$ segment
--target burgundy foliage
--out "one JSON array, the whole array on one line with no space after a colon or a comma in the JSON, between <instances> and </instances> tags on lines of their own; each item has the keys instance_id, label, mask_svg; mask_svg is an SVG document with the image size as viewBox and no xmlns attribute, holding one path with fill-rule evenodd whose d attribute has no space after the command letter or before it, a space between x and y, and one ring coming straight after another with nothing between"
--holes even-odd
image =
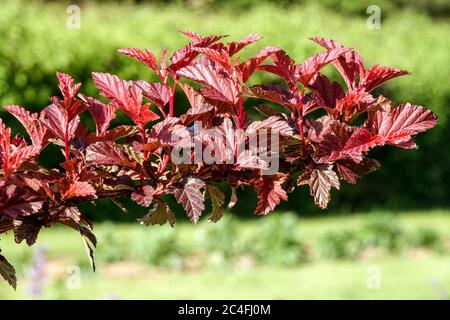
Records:
<instances>
[{"instance_id":1,"label":"burgundy foliage","mask_svg":"<svg viewBox=\"0 0 450 320\"><path fill-rule=\"evenodd\" d=\"M225 36L204 36L188 31L182 31L191 41L168 58L165 49L159 61L150 49L125 48L118 51L143 63L157 75L159 82L127 81L107 73L92 73L93 80L100 92L101 100L79 93L80 87L68 74L56 73L61 95L50 98L51 104L36 115L18 106L5 106L5 110L18 119L28 133L29 140L13 134L0 119L0 233L13 232L17 243L24 241L29 245L34 244L41 229L59 223L80 233L94 268L92 249L96 244L91 222L77 208L78 204L108 197L118 203L121 197L128 197L141 206L150 208L148 214L138 221L144 225L175 224L175 215L165 202L163 196L173 196L193 223L198 223L205 208L205 201L211 201L213 211L208 220L216 222L223 216L224 206L231 207L237 202L236 188L243 186L253 187L259 198L255 211L256 215L266 215L291 193L295 186L307 184L315 203L323 209L328 205L332 188L339 189L342 180L352 184L380 166L376 160L367 157L370 150L387 144L408 149L417 147L412 137L436 125L436 115L424 107L405 103L398 106L387 98L373 95L372 90L390 79L409 73L399 69L377 65L367 68L359 54L333 40L320 38L311 39L325 49L298 65L282 48L266 47L255 56L243 61L236 55L245 47L260 39L260 35L252 34L237 42L222 42ZM263 175L264 160L248 153L239 151L240 137L231 142L231 150L222 150L216 155L223 163L207 164L202 160L179 164L172 161L171 152L176 147L192 148L193 122L202 121L203 129L216 129L226 139L228 130L242 129L246 133L267 129L280 135L279 168L277 174ZM58 168L49 169L39 165L38 156L49 143L59 146L66 160ZM279 78L285 85L263 84L250 86L246 83L255 72L267 72ZM177 87L182 89L190 102L189 110L178 118L174 116L174 98ZM261 121L251 121L244 106L244 99L256 99L267 101L256 108L267 118ZM0 274L15 288L16 280L14 267L0 254ZM327 78L321 71L330 64L337 68L342 77L344 86ZM126 114L135 125L109 127L118 110ZM90 132L80 120L80 114L88 112L96 123L96 132ZM233 190L228 201L220 188L213 183L226 182ZM204 150L214 140L206 134L198 138ZM275 103L282 108L271 108ZM173 142L174 135L181 138Z\"/></svg>"}]
</instances>

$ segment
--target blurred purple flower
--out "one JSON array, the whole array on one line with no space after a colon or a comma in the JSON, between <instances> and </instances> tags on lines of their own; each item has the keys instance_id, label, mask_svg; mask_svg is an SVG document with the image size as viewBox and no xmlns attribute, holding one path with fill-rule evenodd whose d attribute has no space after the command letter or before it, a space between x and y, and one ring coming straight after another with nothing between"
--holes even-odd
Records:
<instances>
[{"instance_id":1,"label":"blurred purple flower","mask_svg":"<svg viewBox=\"0 0 450 320\"><path fill-rule=\"evenodd\" d=\"M46 279L46 268L48 263L47 258L47 251L46 247L42 246L38 246L33 257L32 264L28 276L29 285L28 288L28 293L32 299L42 299L44 286Z\"/></svg>"}]
</instances>

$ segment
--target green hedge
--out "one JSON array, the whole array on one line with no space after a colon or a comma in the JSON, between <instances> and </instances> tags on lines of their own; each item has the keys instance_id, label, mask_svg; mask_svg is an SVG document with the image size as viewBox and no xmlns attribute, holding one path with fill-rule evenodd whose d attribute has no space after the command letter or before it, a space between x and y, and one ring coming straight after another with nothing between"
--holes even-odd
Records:
<instances>
[{"instance_id":1,"label":"green hedge","mask_svg":"<svg viewBox=\"0 0 450 320\"><path fill-rule=\"evenodd\" d=\"M81 4L94 3L112 3L147 4L154 5L177 4L191 8L201 8L209 10L220 10L226 7L231 7L243 10L248 9L252 9L261 5L274 4L284 8L294 6L316 4L324 8L340 12L340 13L352 15L365 15L368 6L373 5L378 5L385 13L389 14L395 11L408 9L438 17L448 17L450 14L450 2L446 0L378 0L375 2L371 0L323 0L319 1L315 0L239 0L145 0L80 0L76 1L70 0L43 0L47 2L61 2L69 4L77 3Z\"/></svg>"},{"instance_id":2,"label":"green hedge","mask_svg":"<svg viewBox=\"0 0 450 320\"><path fill-rule=\"evenodd\" d=\"M256 53L264 44L284 47L298 62L320 49L307 39L313 36L331 37L360 51L369 65L375 63L392 65L413 71L411 76L395 80L379 91L392 97L398 102L409 101L424 105L435 111L439 117L439 126L428 133L418 138L421 151L387 150L381 154L373 153L383 161L381 171L372 174L357 186L344 186L343 191L333 194L332 210L354 210L372 207L410 207L448 206L450 202L448 177L450 152L445 140L449 135L447 121L450 101L448 57L450 50L450 21L443 19L434 22L430 17L409 11L392 12L382 20L381 30L369 30L366 26L366 17L350 16L312 4L285 8L263 5L236 13L228 7L218 11L193 10L183 6L171 5L162 6L148 5L92 4L86 1L81 7L81 29L70 30L66 28L66 7L56 3L48 4L4 0L0 16L0 105L18 104L37 110L49 104L47 96L57 94L54 74L56 70L69 73L84 83L83 90L90 94L97 94L89 77L92 71L111 72L128 79L151 79L152 75L144 66L116 53L117 48L131 46L152 48L156 52L160 52L164 46L173 49L185 43L185 39L175 30L190 29L204 34L227 33L235 40L253 31L264 35L264 39L246 53ZM294 194L284 208L306 213L315 212L305 188ZM254 203L241 200L236 211L248 213L253 210ZM260 74L253 81L271 81L270 77ZM184 99L178 99L177 110L185 108ZM18 123L7 116L7 122L19 129ZM42 159L50 164L51 160L48 154ZM244 196L251 198L255 196L244 191Z\"/></svg>"}]
</instances>

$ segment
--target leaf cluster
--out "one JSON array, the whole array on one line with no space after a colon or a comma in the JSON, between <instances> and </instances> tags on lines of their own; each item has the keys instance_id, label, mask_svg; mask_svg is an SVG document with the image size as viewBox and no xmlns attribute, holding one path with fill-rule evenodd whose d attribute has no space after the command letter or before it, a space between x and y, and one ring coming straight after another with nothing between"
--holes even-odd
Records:
<instances>
[{"instance_id":1,"label":"leaf cluster","mask_svg":"<svg viewBox=\"0 0 450 320\"><path fill-rule=\"evenodd\" d=\"M198 222L205 208L205 202L208 197L213 205L210 221L217 222L223 215L225 205L232 207L237 201L236 188L244 186L254 187L258 197L255 215L267 215L297 186L308 185L315 203L323 209L328 205L331 188L339 189L342 180L352 184L380 166L378 161L367 156L370 149L386 145L409 149L416 147L412 137L436 125L436 115L424 107L407 103L398 106L387 98L373 96L373 90L385 82L408 73L396 68L377 65L367 68L358 52L329 39L319 38L311 39L324 49L301 63L295 62L282 48L266 47L250 59L242 60L238 53L262 37L254 33L239 41L226 42L224 35L203 36L189 31L181 31L190 41L170 56L165 49L158 59L150 49L125 48L118 51L144 64L159 78L158 82L124 80L112 74L95 72L91 75L101 97L97 99L80 93L80 85L68 74L56 73L61 96L50 98L50 104L39 113L31 113L22 107L11 105L4 108L20 121L29 135L29 139L16 135L0 121L0 233L13 231L16 243L34 244L41 229L59 223L80 233L94 269L93 249L97 241L92 231L93 225L77 206L81 203L107 198L119 203L118 197L126 196L149 211L140 221L143 225L176 224L175 215L165 201L167 196L173 196L193 223ZM58 168L46 168L39 164L39 155L50 143L59 146L65 160ZM259 147L257 153L246 149L251 135L267 132L278 137L276 146ZM188 112L175 117L174 102L176 89L182 88L190 104ZM281 84L248 85L249 80L256 71L275 75ZM264 102L256 108L265 116L262 121L252 121L243 103L246 98ZM0 255L0 274L13 286L16 281L12 266ZM342 77L344 86L326 77L321 71L328 65L334 65ZM110 126L119 111L127 115L134 125ZM91 132L79 119L82 113L89 113L95 123L95 131ZM231 187L231 198L226 205L224 193L215 183L223 183ZM266 174L272 156L277 158L279 169L276 173ZM178 162L173 158L174 151L189 154L188 161ZM209 151L216 161L211 164L199 156ZM195 134L198 129L212 131L217 134Z\"/></svg>"}]
</instances>

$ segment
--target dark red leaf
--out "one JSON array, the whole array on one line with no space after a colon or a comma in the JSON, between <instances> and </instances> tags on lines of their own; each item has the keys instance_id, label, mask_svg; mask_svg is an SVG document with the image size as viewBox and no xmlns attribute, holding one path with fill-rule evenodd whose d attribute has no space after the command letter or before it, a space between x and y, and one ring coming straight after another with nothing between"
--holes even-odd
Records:
<instances>
[{"instance_id":1,"label":"dark red leaf","mask_svg":"<svg viewBox=\"0 0 450 320\"><path fill-rule=\"evenodd\" d=\"M26 216L31 215L37 212L43 208L44 202L38 199L32 194L16 185L9 185L1 188L0 197L0 212L2 215L6 215L15 220L18 216Z\"/></svg>"},{"instance_id":2,"label":"dark red leaf","mask_svg":"<svg viewBox=\"0 0 450 320\"><path fill-rule=\"evenodd\" d=\"M164 202L159 201L145 216L138 220L142 224L146 226L160 224L158 225L163 225L168 222L169 222L172 227L175 225L176 221L174 213L168 207Z\"/></svg>"},{"instance_id":3,"label":"dark red leaf","mask_svg":"<svg viewBox=\"0 0 450 320\"><path fill-rule=\"evenodd\" d=\"M379 168L380 164L377 160L371 159L365 159L359 163L356 163L349 159L344 160L340 160L336 162L336 167L341 178L348 182L352 184L356 184L357 180L358 179L363 177L367 174Z\"/></svg>"},{"instance_id":4,"label":"dark red leaf","mask_svg":"<svg viewBox=\"0 0 450 320\"><path fill-rule=\"evenodd\" d=\"M34 216L29 217L20 217L13 221L15 242L19 244L24 240L25 240L28 246L32 245L36 242L37 238L43 224Z\"/></svg>"},{"instance_id":5,"label":"dark red leaf","mask_svg":"<svg viewBox=\"0 0 450 320\"><path fill-rule=\"evenodd\" d=\"M314 99L315 97L317 104L327 107L331 109L334 109L338 100L342 99L346 95L338 83L334 81L332 82L325 76L319 73L312 83L308 86L315 91Z\"/></svg>"},{"instance_id":6,"label":"dark red leaf","mask_svg":"<svg viewBox=\"0 0 450 320\"><path fill-rule=\"evenodd\" d=\"M202 95L196 90L189 85L184 83L180 83L180 85L185 93L190 103L191 107L192 108L199 107L207 103Z\"/></svg>"},{"instance_id":7,"label":"dark red leaf","mask_svg":"<svg viewBox=\"0 0 450 320\"><path fill-rule=\"evenodd\" d=\"M128 126L124 125L122 126L118 126L101 134L100 136L94 135L96 136L89 136L88 140L88 144L99 141L114 141L123 138L127 137L132 136L138 132L140 130L134 126Z\"/></svg>"},{"instance_id":8,"label":"dark red leaf","mask_svg":"<svg viewBox=\"0 0 450 320\"><path fill-rule=\"evenodd\" d=\"M16 273L14 267L8 262L4 256L0 254L0 275L8 282L10 286L16 289L17 283Z\"/></svg>"},{"instance_id":9,"label":"dark red leaf","mask_svg":"<svg viewBox=\"0 0 450 320\"><path fill-rule=\"evenodd\" d=\"M269 177L265 178L262 178L255 182L255 189L257 193L258 197L258 202L255 213L258 215L266 215L270 212L274 210L277 205L283 200L287 201L288 197L286 192L282 186L282 181L274 179Z\"/></svg>"},{"instance_id":10,"label":"dark red leaf","mask_svg":"<svg viewBox=\"0 0 450 320\"><path fill-rule=\"evenodd\" d=\"M186 145L190 144L191 137L189 132L185 126L180 124L180 119L175 117L169 117L153 126L149 135L150 145L146 146L147 149L152 151L162 146Z\"/></svg>"},{"instance_id":11,"label":"dark red leaf","mask_svg":"<svg viewBox=\"0 0 450 320\"><path fill-rule=\"evenodd\" d=\"M213 222L217 222L222 218L224 214L224 210L223 206L225 202L225 196L221 190L216 186L212 184L206 184L206 189L211 200L212 206L212 213L208 220L208 221Z\"/></svg>"},{"instance_id":12,"label":"dark red leaf","mask_svg":"<svg viewBox=\"0 0 450 320\"><path fill-rule=\"evenodd\" d=\"M277 85L256 85L245 89L241 94L245 96L263 99L271 101L282 105L287 107L291 109L295 108L298 102L298 100L295 95L291 94L290 92L286 90L282 87Z\"/></svg>"}]
</instances>

